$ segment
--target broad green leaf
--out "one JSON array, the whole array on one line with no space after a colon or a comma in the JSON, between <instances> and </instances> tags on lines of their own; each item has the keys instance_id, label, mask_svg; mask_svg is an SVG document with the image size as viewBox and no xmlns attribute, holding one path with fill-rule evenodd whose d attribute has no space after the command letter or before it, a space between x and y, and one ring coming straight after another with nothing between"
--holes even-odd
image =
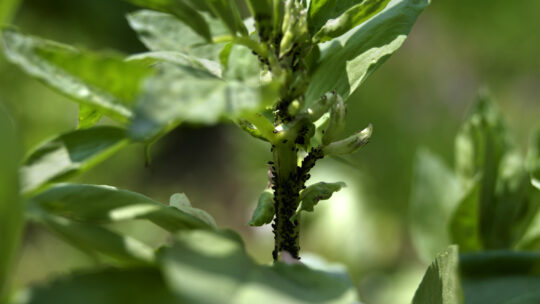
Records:
<instances>
[{"instance_id":1,"label":"broad green leaf","mask_svg":"<svg viewBox=\"0 0 540 304\"><path fill-rule=\"evenodd\" d=\"M95 223L108 223L136 219L147 219L169 231L175 231L185 229L211 229L216 227L215 222L212 217L203 211L184 204L179 204L177 195L171 198L171 206L164 205L140 194L107 186L68 184L62 184L53 187L39 194L31 199L31 203L35 204L50 213L68 218L78 222Z\"/></svg>"},{"instance_id":2,"label":"broad green leaf","mask_svg":"<svg viewBox=\"0 0 540 304\"><path fill-rule=\"evenodd\" d=\"M435 260L428 269L425 274L420 285L415 294L413 299L412 304L458 304L463 303L458 273L458 246L450 246L447 250L437 256ZM495 303L493 302L484 302L487 303Z\"/></svg>"},{"instance_id":3,"label":"broad green leaf","mask_svg":"<svg viewBox=\"0 0 540 304\"><path fill-rule=\"evenodd\" d=\"M309 6L309 21L308 19L310 34L315 35L330 19L335 19L341 15L347 10L363 1L364 0L311 0Z\"/></svg>"},{"instance_id":4,"label":"broad green leaf","mask_svg":"<svg viewBox=\"0 0 540 304\"><path fill-rule=\"evenodd\" d=\"M220 63L202 58L198 58L187 55L179 52L159 51L160 52L150 52L134 55L128 58L129 61L147 61L152 63L159 62L159 61L172 63L187 68L192 68L196 70L201 70L208 73L220 78L222 77L223 69Z\"/></svg>"},{"instance_id":5,"label":"broad green leaf","mask_svg":"<svg viewBox=\"0 0 540 304\"><path fill-rule=\"evenodd\" d=\"M96 127L89 129L84 129L68 132L46 142L30 153L22 165L20 172L23 193L28 193L38 189L46 184L63 180L71 176L84 172L113 154L121 148L127 145L129 141L125 136L125 130L114 127Z\"/></svg>"},{"instance_id":6,"label":"broad green leaf","mask_svg":"<svg viewBox=\"0 0 540 304\"><path fill-rule=\"evenodd\" d=\"M387 6L390 0L364 0L353 6L337 18L328 20L324 26L316 33L313 39L317 42L324 42L342 35L360 24L368 20L378 13Z\"/></svg>"},{"instance_id":7,"label":"broad green leaf","mask_svg":"<svg viewBox=\"0 0 540 304\"><path fill-rule=\"evenodd\" d=\"M79 107L78 124L78 128L81 129L87 129L92 127L97 123L99 122L103 115L97 110L95 108L82 104Z\"/></svg>"},{"instance_id":8,"label":"broad green leaf","mask_svg":"<svg viewBox=\"0 0 540 304\"><path fill-rule=\"evenodd\" d=\"M334 90L346 100L372 72L376 69L393 53L401 46L412 27L416 19L430 0L392 0L385 9L369 20L343 35L320 45L321 55L317 64L314 68L309 88L306 93L306 106L309 106L327 92ZM315 3L311 3L314 8Z\"/></svg>"},{"instance_id":9,"label":"broad green leaf","mask_svg":"<svg viewBox=\"0 0 540 304\"><path fill-rule=\"evenodd\" d=\"M479 224L480 220L480 207L479 200L480 182L477 182L472 186L458 203L448 224L444 228L448 229L450 233L452 243L459 245L460 251L463 252L478 251L483 249L483 243L480 234Z\"/></svg>"},{"instance_id":10,"label":"broad green leaf","mask_svg":"<svg viewBox=\"0 0 540 304\"><path fill-rule=\"evenodd\" d=\"M512 185L514 177L505 180L504 175L522 175L521 160L515 160L511 150L512 146L501 114L487 94L482 93L479 98L465 123L456 137L455 149L456 165L456 172L464 185L471 184L478 178L480 183L479 187L478 216L479 222L478 226L481 242L484 248L510 248L513 242L507 237L500 235L501 231L508 233L508 227L499 230L509 219L512 226L518 224L506 213L510 210L521 212L522 198L512 196L516 195L521 196L522 178L517 176L518 185Z\"/></svg>"},{"instance_id":11,"label":"broad green leaf","mask_svg":"<svg viewBox=\"0 0 540 304\"><path fill-rule=\"evenodd\" d=\"M192 216L198 219L207 224L208 227L215 228L217 227L215 220L210 214L201 209L193 208L190 201L184 193L177 193L172 195L170 199L170 205L174 207L184 213Z\"/></svg>"},{"instance_id":12,"label":"broad green leaf","mask_svg":"<svg viewBox=\"0 0 540 304\"><path fill-rule=\"evenodd\" d=\"M227 27L230 33L233 35L239 34L244 35L248 34L246 27L245 27L239 12L235 0L205 0L205 2L211 10L213 14L219 17Z\"/></svg>"},{"instance_id":13,"label":"broad green leaf","mask_svg":"<svg viewBox=\"0 0 540 304\"><path fill-rule=\"evenodd\" d=\"M443 163L443 161L427 150L422 149L418 151L414 165L414 171L412 181L412 185L409 220L413 242L420 256L427 262L431 262L438 252L442 251L451 243L449 237L447 227L453 212L457 206L463 192L458 181L451 170Z\"/></svg>"},{"instance_id":14,"label":"broad green leaf","mask_svg":"<svg viewBox=\"0 0 540 304\"><path fill-rule=\"evenodd\" d=\"M20 0L2 0L0 3L0 26L5 24L9 24L15 13L18 6L19 6Z\"/></svg>"},{"instance_id":15,"label":"broad green leaf","mask_svg":"<svg viewBox=\"0 0 540 304\"><path fill-rule=\"evenodd\" d=\"M22 291L10 304L41 304L64 303L91 304L103 303L126 304L146 304L150 303L169 304L179 304L178 300L169 292L159 271L153 268L131 268L127 269L102 269L84 273L77 273L57 278L47 283L31 287Z\"/></svg>"},{"instance_id":16,"label":"broad green leaf","mask_svg":"<svg viewBox=\"0 0 540 304\"><path fill-rule=\"evenodd\" d=\"M272 83L261 85L258 75L258 65L256 57L251 55L249 49L239 46L234 46L231 52L231 58L236 59L229 62L229 66L224 75L224 79L220 79L203 70L188 69L170 65L163 65L159 73L148 80L145 92L141 98L131 130L131 136L138 140L152 138L175 127L182 122L186 122L202 124L214 124L225 119L235 119L241 117L243 113L258 110L273 102L277 95L277 86Z\"/></svg>"},{"instance_id":17,"label":"broad green leaf","mask_svg":"<svg viewBox=\"0 0 540 304\"><path fill-rule=\"evenodd\" d=\"M246 304L257 303L286 303L290 304L301 303L344 303L351 304L357 299L350 281L346 277L328 272L313 270L302 264L287 265L279 262L271 266L264 266L258 265L247 255L239 237L231 232L213 232L194 231L187 233L178 234L172 247L163 249L158 253L158 258L167 283L183 303L199 303L203 304L224 303Z\"/></svg>"},{"instance_id":18,"label":"broad green leaf","mask_svg":"<svg viewBox=\"0 0 540 304\"><path fill-rule=\"evenodd\" d=\"M493 251L479 253L462 255L460 258L460 268L465 301L468 304L482 304L489 303L512 304L532 304L536 303L540 295L540 275L538 265L540 265L540 254L531 252Z\"/></svg>"},{"instance_id":19,"label":"broad green leaf","mask_svg":"<svg viewBox=\"0 0 540 304\"><path fill-rule=\"evenodd\" d=\"M195 9L190 5L189 0L125 0L139 6L155 10L173 15L187 25L195 32L207 41L210 42L212 39L212 34L208 25L204 17Z\"/></svg>"},{"instance_id":20,"label":"broad green leaf","mask_svg":"<svg viewBox=\"0 0 540 304\"><path fill-rule=\"evenodd\" d=\"M527 166L529 171L531 175L531 182L533 186L540 190L540 129L537 129L534 133L531 139L527 159Z\"/></svg>"},{"instance_id":21,"label":"broad green leaf","mask_svg":"<svg viewBox=\"0 0 540 304\"><path fill-rule=\"evenodd\" d=\"M162 51L179 52L197 58L203 58L217 60L219 53L223 47L223 45L209 43L209 42L201 37L195 32L173 16L169 14L146 10L141 10L130 14L127 17L130 25L137 33L142 42L146 45L149 50L157 52ZM212 20L207 20L210 26L214 35L221 35L226 33L223 27L218 21Z\"/></svg>"},{"instance_id":22,"label":"broad green leaf","mask_svg":"<svg viewBox=\"0 0 540 304\"><path fill-rule=\"evenodd\" d=\"M152 248L135 239L125 236L120 235L100 226L72 221L66 218L51 215L37 208L34 208L31 215L32 220L40 223L65 240L69 243L86 253L92 255L102 255L111 258L120 263L137 264L147 264L154 262L154 253Z\"/></svg>"},{"instance_id":23,"label":"broad green leaf","mask_svg":"<svg viewBox=\"0 0 540 304\"><path fill-rule=\"evenodd\" d=\"M153 72L148 67L135 62L125 62L121 57L114 55L106 55L96 54L75 49L69 46L42 39L24 35L12 29L4 29L3 38L5 53L8 60L17 65L28 74L43 82L57 91L64 94L79 103L90 106L118 121L126 123L132 116L131 108L136 97L139 93L142 81Z\"/></svg>"},{"instance_id":24,"label":"broad green leaf","mask_svg":"<svg viewBox=\"0 0 540 304\"><path fill-rule=\"evenodd\" d=\"M0 249L0 301L3 300L3 292L7 291L13 261L15 257L15 252L20 239L20 235L23 224L23 209L21 200L19 199L17 167L18 161L18 143L16 139L13 123L10 118L4 111L3 107L0 104L0 142L2 147L0 150Z\"/></svg>"},{"instance_id":25,"label":"broad green leaf","mask_svg":"<svg viewBox=\"0 0 540 304\"><path fill-rule=\"evenodd\" d=\"M346 187L346 184L342 182L329 183L325 182L319 182L309 186L300 193L299 199L300 203L298 208L294 216L291 220L299 216L302 211L313 212L315 205L317 205L320 200L325 200L330 199L334 192L340 191L343 187Z\"/></svg>"},{"instance_id":26,"label":"broad green leaf","mask_svg":"<svg viewBox=\"0 0 540 304\"><path fill-rule=\"evenodd\" d=\"M516 153L508 153L503 158L500 165L496 190L496 202L489 207L495 210L492 229L490 235L490 239L486 242L491 244L492 248L513 248L523 237L537 213L539 209L540 201L535 196L537 190L530 184L530 177L525 168L524 160Z\"/></svg>"},{"instance_id":27,"label":"broad green leaf","mask_svg":"<svg viewBox=\"0 0 540 304\"><path fill-rule=\"evenodd\" d=\"M275 214L274 199L273 191L270 189L265 189L261 194L258 200L258 203L256 209L253 214L250 222L249 223L250 226L261 226L265 224L269 224L273 219Z\"/></svg>"}]
</instances>

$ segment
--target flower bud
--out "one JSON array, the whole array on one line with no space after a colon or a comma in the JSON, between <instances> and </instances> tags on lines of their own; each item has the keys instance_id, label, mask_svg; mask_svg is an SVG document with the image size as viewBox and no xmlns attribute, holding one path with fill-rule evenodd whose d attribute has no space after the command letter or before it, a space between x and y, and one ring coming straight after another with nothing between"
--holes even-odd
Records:
<instances>
[{"instance_id":1,"label":"flower bud","mask_svg":"<svg viewBox=\"0 0 540 304\"><path fill-rule=\"evenodd\" d=\"M307 109L307 113L311 121L314 122L320 118L337 102L338 98L338 94L334 92L328 92L321 97L314 105Z\"/></svg>"},{"instance_id":2,"label":"flower bud","mask_svg":"<svg viewBox=\"0 0 540 304\"><path fill-rule=\"evenodd\" d=\"M345 139L335 142L329 144L323 147L322 150L325 155L339 155L353 153L366 144L367 144L372 134L373 129L371 123L367 128Z\"/></svg>"},{"instance_id":3,"label":"flower bud","mask_svg":"<svg viewBox=\"0 0 540 304\"><path fill-rule=\"evenodd\" d=\"M327 145L337 138L343 130L345 126L346 106L343 100L340 96L336 94L337 100L332 107L330 117L327 128L324 133L322 141L324 145Z\"/></svg>"}]
</instances>

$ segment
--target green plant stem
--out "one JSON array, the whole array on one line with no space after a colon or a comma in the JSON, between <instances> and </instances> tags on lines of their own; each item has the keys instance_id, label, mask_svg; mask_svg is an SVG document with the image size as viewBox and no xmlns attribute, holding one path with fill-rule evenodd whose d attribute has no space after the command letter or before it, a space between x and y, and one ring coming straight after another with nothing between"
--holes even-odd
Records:
<instances>
[{"instance_id":1,"label":"green plant stem","mask_svg":"<svg viewBox=\"0 0 540 304\"><path fill-rule=\"evenodd\" d=\"M295 214L296 209L298 205L299 190L296 184L297 166L297 150L294 141L284 139L277 141L273 147L273 182L275 209L276 213L273 225L275 240L275 245L273 253L274 260L277 260L280 252L287 251L295 258L299 258L299 224L298 219L291 221L291 217ZM277 138L287 138L287 136L279 136L283 134L278 134Z\"/></svg>"}]
</instances>

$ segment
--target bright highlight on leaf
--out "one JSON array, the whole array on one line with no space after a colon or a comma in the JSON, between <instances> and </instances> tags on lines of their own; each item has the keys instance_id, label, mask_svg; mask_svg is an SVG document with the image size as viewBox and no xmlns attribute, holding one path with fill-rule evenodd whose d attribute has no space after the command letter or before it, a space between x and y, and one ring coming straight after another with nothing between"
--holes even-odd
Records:
<instances>
[{"instance_id":1,"label":"bright highlight on leaf","mask_svg":"<svg viewBox=\"0 0 540 304\"><path fill-rule=\"evenodd\" d=\"M27 73L59 92L73 99L78 103L98 110L102 113L120 122L126 123L132 116L131 108L140 90L142 81L153 72L144 65L132 62L125 62L121 57L114 55L101 55L83 51L51 41L24 35L12 29L6 29L2 31L6 57L10 61L17 65Z\"/></svg>"},{"instance_id":2,"label":"bright highlight on leaf","mask_svg":"<svg viewBox=\"0 0 540 304\"><path fill-rule=\"evenodd\" d=\"M84 172L116 152L121 148L127 145L129 141L125 136L125 130L114 127L97 127L89 129L82 129L66 133L46 142L36 149L32 151L23 163L20 170L22 193L29 193L49 183L60 181L77 174Z\"/></svg>"}]
</instances>

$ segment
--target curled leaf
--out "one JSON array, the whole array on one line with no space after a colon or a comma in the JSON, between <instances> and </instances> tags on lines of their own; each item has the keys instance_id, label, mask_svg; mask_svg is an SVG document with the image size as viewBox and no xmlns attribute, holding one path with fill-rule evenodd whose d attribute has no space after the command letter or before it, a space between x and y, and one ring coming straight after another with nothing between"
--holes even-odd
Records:
<instances>
[{"instance_id":1,"label":"curled leaf","mask_svg":"<svg viewBox=\"0 0 540 304\"><path fill-rule=\"evenodd\" d=\"M262 192L258 200L258 204L256 209L253 214L251 221L249 223L250 226L261 226L270 223L274 217L275 213L274 200L274 194L270 189L266 189L266 190Z\"/></svg>"}]
</instances>

